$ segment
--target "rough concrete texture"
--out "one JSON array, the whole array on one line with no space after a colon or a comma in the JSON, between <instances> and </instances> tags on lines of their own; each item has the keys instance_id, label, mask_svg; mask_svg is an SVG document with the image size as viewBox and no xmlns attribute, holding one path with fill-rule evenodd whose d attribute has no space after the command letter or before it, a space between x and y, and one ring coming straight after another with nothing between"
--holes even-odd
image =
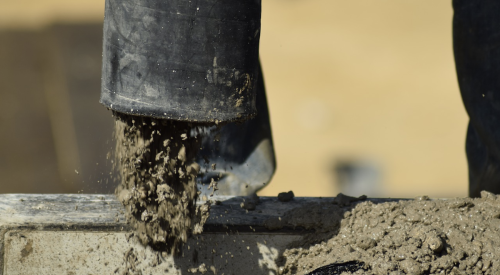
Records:
<instances>
[{"instance_id":1,"label":"rough concrete texture","mask_svg":"<svg viewBox=\"0 0 500 275\"><path fill-rule=\"evenodd\" d=\"M186 242L191 233L198 234L203 231L203 225L207 219L210 205L196 206L195 202L198 198L199 192L197 188L196 180L200 167L194 160L202 141L195 124L127 115L114 112L116 119L115 137L116 141L116 155L117 167L120 177L120 183L116 190L116 194L125 207L128 221L136 230L138 236L142 243L152 246L160 250L176 253L179 245Z\"/></svg>"},{"instance_id":2,"label":"rough concrete texture","mask_svg":"<svg viewBox=\"0 0 500 275\"><path fill-rule=\"evenodd\" d=\"M280 274L304 274L327 264L357 260L365 263L366 270L361 269L353 273L343 274L363 274L390 275L409 274L415 275L428 274L500 274L500 197L483 191L480 199L465 198L442 200L430 200L425 196L412 200L377 204L369 201L359 203L354 206L335 206L319 203L285 214L285 223L312 227L314 221L323 226L315 228L317 233L325 234L321 241L316 233L311 242L305 238L284 252L280 260ZM309 217L303 217L307 212Z\"/></svg>"}]
</instances>

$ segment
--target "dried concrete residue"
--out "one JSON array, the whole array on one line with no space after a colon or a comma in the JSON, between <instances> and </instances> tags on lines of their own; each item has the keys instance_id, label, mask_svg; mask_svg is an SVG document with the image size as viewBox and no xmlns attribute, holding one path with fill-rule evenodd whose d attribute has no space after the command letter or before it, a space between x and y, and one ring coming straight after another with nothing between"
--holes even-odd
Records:
<instances>
[{"instance_id":1,"label":"dried concrete residue","mask_svg":"<svg viewBox=\"0 0 500 275\"><path fill-rule=\"evenodd\" d=\"M32 253L33 249L33 241L29 239L26 244L24 248L21 251L21 261L26 257L27 257Z\"/></svg>"},{"instance_id":2,"label":"dried concrete residue","mask_svg":"<svg viewBox=\"0 0 500 275\"><path fill-rule=\"evenodd\" d=\"M186 122L179 122L126 115L118 113L114 113L116 120L116 127L115 131L117 168L121 179L116 191L117 196L126 208L127 221L135 228L138 237L142 244L164 251L175 253L177 248L186 241L190 234L198 234L202 232L203 226L209 215L209 203L197 208L195 202L199 195L196 184L196 177L200 169L199 165L194 161L201 142L201 137L196 135L197 126Z\"/></svg>"},{"instance_id":3,"label":"dried concrete residue","mask_svg":"<svg viewBox=\"0 0 500 275\"><path fill-rule=\"evenodd\" d=\"M205 264L205 262L197 267L191 268L187 271L190 273L194 273L197 274L202 273L200 274L205 274L208 270ZM217 274L216 268L214 266L210 266L209 268L212 274Z\"/></svg>"},{"instance_id":4,"label":"dried concrete residue","mask_svg":"<svg viewBox=\"0 0 500 275\"><path fill-rule=\"evenodd\" d=\"M382 203L377 204L369 201L359 203L350 207L344 207L339 211L339 205L318 204L310 210L311 219L321 221L318 227L320 232L329 227L335 231L333 235L320 241L314 240L307 244L301 243L285 251L280 263L280 274L306 274L317 268L328 264L356 260L365 262L370 271L359 270L351 274L370 274L383 275L410 274L414 275L427 274L500 274L500 197L484 191L480 199L465 198L445 200L430 200L426 197L421 197L414 200ZM319 216L328 212L326 209L340 213L341 217ZM297 212L296 217L309 216ZM291 222L291 217L285 217ZM324 221L330 218L334 221Z\"/></svg>"}]
</instances>

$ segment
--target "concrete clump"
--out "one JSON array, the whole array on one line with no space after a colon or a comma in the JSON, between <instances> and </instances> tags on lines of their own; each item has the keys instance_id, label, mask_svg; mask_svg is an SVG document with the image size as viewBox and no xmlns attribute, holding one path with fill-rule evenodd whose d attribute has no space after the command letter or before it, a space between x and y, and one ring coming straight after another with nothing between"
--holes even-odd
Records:
<instances>
[{"instance_id":1,"label":"concrete clump","mask_svg":"<svg viewBox=\"0 0 500 275\"><path fill-rule=\"evenodd\" d=\"M282 192L278 194L278 200L282 202L287 202L293 199L294 198L294 194L293 191L290 191L286 192Z\"/></svg>"},{"instance_id":2,"label":"concrete clump","mask_svg":"<svg viewBox=\"0 0 500 275\"><path fill-rule=\"evenodd\" d=\"M323 240L314 239L308 243L302 242L284 252L279 262L281 274L306 274L317 268L333 263L339 263L351 261L360 261L365 263L368 269L341 274L373 274L377 275L396 274L411 274L415 275L428 274L500 274L500 197L484 191L480 199L462 198L443 200L432 200L423 197L412 200L403 200L395 202L374 203L370 201L360 202L342 208L343 217L338 218L339 224L330 223L330 227L320 223L314 234L330 231L336 232ZM293 213L287 213L287 224L302 225L294 220ZM312 210L319 213L320 209L332 209L340 206L323 205Z\"/></svg>"},{"instance_id":3,"label":"concrete clump","mask_svg":"<svg viewBox=\"0 0 500 275\"><path fill-rule=\"evenodd\" d=\"M128 224L132 225L140 242L155 249L175 253L179 246L184 243L191 234L200 234L203 230L203 225L208 218L210 205L195 206L199 194L196 183L196 178L200 169L199 165L194 160L202 141L196 124L127 115L115 112L116 166L120 179L116 194L125 207Z\"/></svg>"},{"instance_id":4,"label":"concrete clump","mask_svg":"<svg viewBox=\"0 0 500 275\"><path fill-rule=\"evenodd\" d=\"M240 205L240 207L247 210L247 211L251 211L255 210L257 206L260 202L260 198L255 194L252 194L252 195L245 197Z\"/></svg>"}]
</instances>

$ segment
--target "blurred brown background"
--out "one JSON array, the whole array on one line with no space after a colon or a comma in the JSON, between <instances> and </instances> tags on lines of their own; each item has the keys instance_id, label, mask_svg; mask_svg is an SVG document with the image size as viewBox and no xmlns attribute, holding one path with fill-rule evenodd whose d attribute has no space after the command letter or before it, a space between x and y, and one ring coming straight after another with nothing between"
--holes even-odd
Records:
<instances>
[{"instance_id":1,"label":"blurred brown background","mask_svg":"<svg viewBox=\"0 0 500 275\"><path fill-rule=\"evenodd\" d=\"M437 197L465 196L467 192L467 172L464 144L467 118L461 102L454 69L451 37L452 1L410 0L349 0L263 0L261 55L269 102L279 168L272 182L259 195L275 195L279 192L293 190L299 196L333 196L340 192L385 197L412 197L424 194ZM114 187L109 178L110 164L105 158L113 145L111 137L113 123L110 112L99 104L103 0L1 0L0 5L0 193L13 192L47 193L62 192L112 192Z\"/></svg>"}]
</instances>

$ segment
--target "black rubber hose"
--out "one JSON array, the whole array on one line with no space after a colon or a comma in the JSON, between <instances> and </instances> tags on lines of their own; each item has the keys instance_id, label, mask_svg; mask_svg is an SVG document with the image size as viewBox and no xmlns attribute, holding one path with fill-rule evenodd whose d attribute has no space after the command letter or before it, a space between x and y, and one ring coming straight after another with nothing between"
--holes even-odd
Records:
<instances>
[{"instance_id":1,"label":"black rubber hose","mask_svg":"<svg viewBox=\"0 0 500 275\"><path fill-rule=\"evenodd\" d=\"M236 1L232 0L106 0L104 27L101 103L113 110L129 114L176 120L206 122L242 120L255 115L256 111L255 101L256 97L255 88L258 79L261 0Z\"/></svg>"}]
</instances>

